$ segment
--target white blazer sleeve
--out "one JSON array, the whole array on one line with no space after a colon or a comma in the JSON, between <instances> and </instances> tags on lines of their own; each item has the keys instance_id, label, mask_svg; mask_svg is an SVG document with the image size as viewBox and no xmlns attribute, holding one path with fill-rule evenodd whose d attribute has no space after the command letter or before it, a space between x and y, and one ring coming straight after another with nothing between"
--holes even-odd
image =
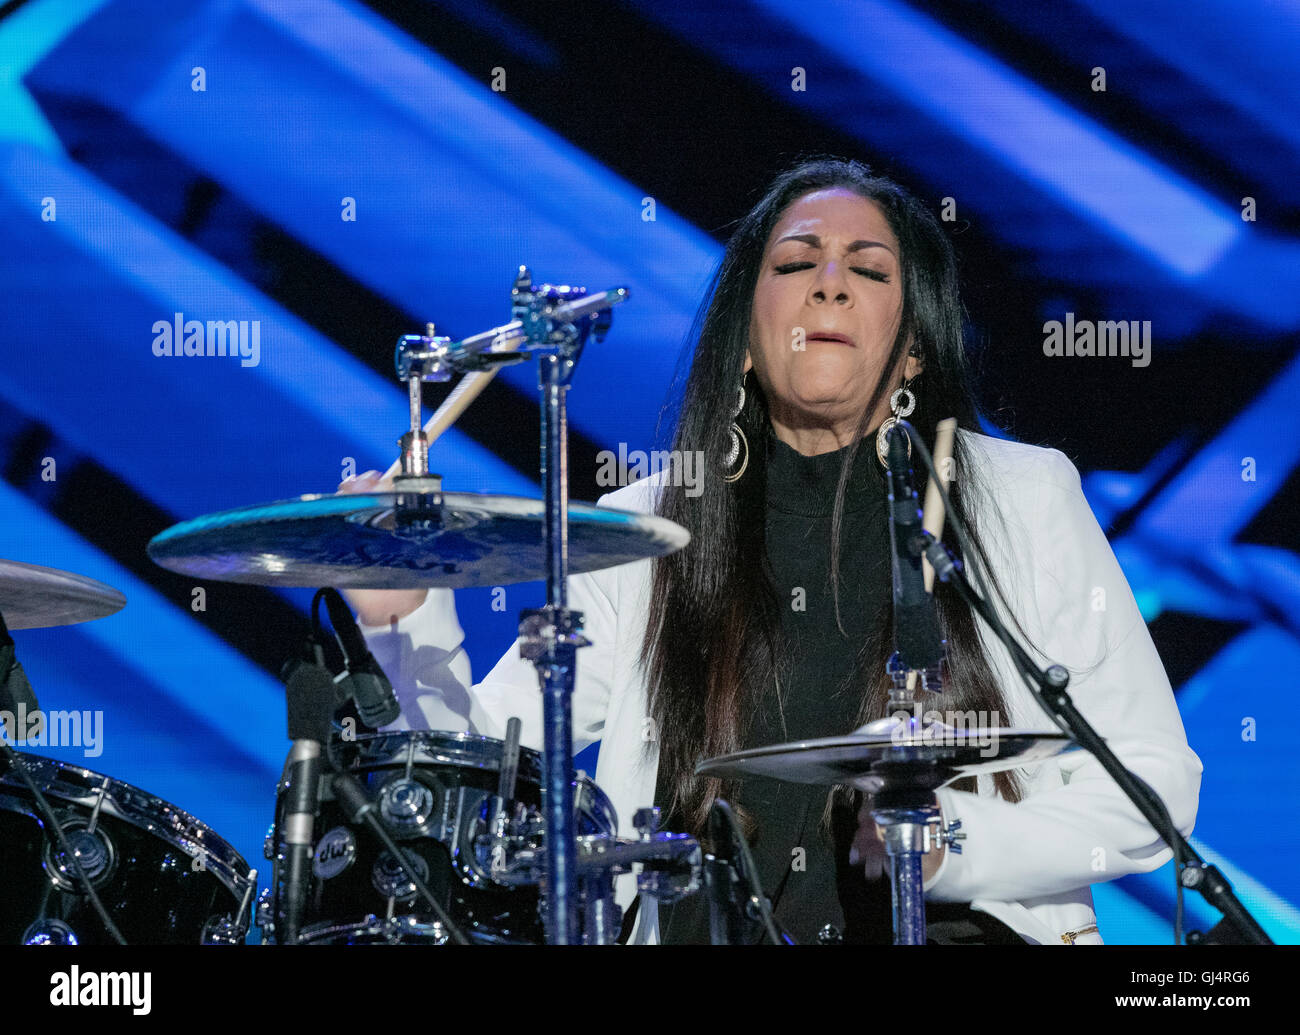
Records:
<instances>
[{"instance_id":1,"label":"white blazer sleeve","mask_svg":"<svg viewBox=\"0 0 1300 1035\"><path fill-rule=\"evenodd\" d=\"M617 578L608 570L569 577L568 588L568 607L582 613L583 633L592 645L577 650L577 669L572 714L574 752L581 750L602 738L613 680L617 622ZM472 692L489 725L484 735L502 738L509 717L518 716L522 721L521 744L539 750L543 748L542 699L537 672L532 662L520 657L518 639Z\"/></svg>"},{"instance_id":2,"label":"white blazer sleeve","mask_svg":"<svg viewBox=\"0 0 1300 1035\"><path fill-rule=\"evenodd\" d=\"M473 686L469 661L463 647L464 635L451 589L431 590L422 606L392 626L360 626L374 656L391 680L403 712L400 718L387 729L428 729L465 731L501 739L511 715L522 720L521 744L539 751L543 747L542 700L536 669L519 655L518 639L481 682ZM607 571L569 577L569 607L583 613L584 634L593 644L577 651L577 674L573 703L574 752L601 739L614 671L617 579ZM521 594L506 592L514 610L526 606Z\"/></svg>"},{"instance_id":3,"label":"white blazer sleeve","mask_svg":"<svg viewBox=\"0 0 1300 1035\"><path fill-rule=\"evenodd\" d=\"M1196 818L1202 763L1189 747L1168 678L1119 565L1082 492L1078 472L1061 453L1043 450L1031 476L1036 486L1020 497L1033 502L1017 522L1025 531L1019 572L1008 568L1003 579L1019 586L1018 617L1040 654L1070 669L1070 693L1077 707L1127 767L1148 783L1162 798L1179 832L1189 836ZM947 821L959 819L966 837L960 854L948 852L926 891L935 901L1026 901L1162 867L1173 855L1091 755L1077 749L1036 769L1026 797L1015 805L995 796L942 789L937 793ZM1055 729L1051 721L1022 687L1005 687L1019 728ZM1009 663L999 644L1002 672Z\"/></svg>"}]
</instances>

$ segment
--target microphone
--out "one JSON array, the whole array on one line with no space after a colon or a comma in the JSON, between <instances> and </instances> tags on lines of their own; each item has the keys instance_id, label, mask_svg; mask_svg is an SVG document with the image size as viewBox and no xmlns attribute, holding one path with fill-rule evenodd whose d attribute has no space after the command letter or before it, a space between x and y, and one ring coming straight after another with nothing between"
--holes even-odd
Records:
<instances>
[{"instance_id":1,"label":"microphone","mask_svg":"<svg viewBox=\"0 0 1300 1035\"><path fill-rule=\"evenodd\" d=\"M743 913L738 901L741 892L735 857L735 848L731 830L721 806L715 802L708 815L708 829L713 851L704 857L704 876L709 898L710 940L713 945L743 945L744 924Z\"/></svg>"},{"instance_id":2,"label":"microphone","mask_svg":"<svg viewBox=\"0 0 1300 1035\"><path fill-rule=\"evenodd\" d=\"M346 676L344 684L355 701L360 717L365 724L376 729L396 721L400 715L400 707L391 683L369 650L350 609L337 590L324 590L324 597L332 625L338 637L344 657Z\"/></svg>"},{"instance_id":3,"label":"microphone","mask_svg":"<svg viewBox=\"0 0 1300 1035\"><path fill-rule=\"evenodd\" d=\"M39 715L39 703L21 664L17 659L15 643L0 613L0 730L6 725L6 716L13 724L14 728L9 731L11 740L15 743L21 742L27 735L27 716L38 715L40 723L44 723L44 717Z\"/></svg>"},{"instance_id":4,"label":"microphone","mask_svg":"<svg viewBox=\"0 0 1300 1035\"><path fill-rule=\"evenodd\" d=\"M712 851L704 856L704 874L710 909L710 931L712 944L738 945L746 943L747 917L755 906L766 935L772 944L795 944L778 927L760 882L757 868L730 806L725 799L719 798L713 802L707 821Z\"/></svg>"},{"instance_id":5,"label":"microphone","mask_svg":"<svg viewBox=\"0 0 1300 1035\"><path fill-rule=\"evenodd\" d=\"M286 689L288 735L292 745L286 761L280 827L282 854L276 901L279 944L295 944L298 940L308 892L314 837L314 821L318 809L323 746L328 744L336 691L334 683L326 669L310 661L300 660L289 667Z\"/></svg>"},{"instance_id":6,"label":"microphone","mask_svg":"<svg viewBox=\"0 0 1300 1035\"><path fill-rule=\"evenodd\" d=\"M899 421L888 430L888 496L890 507L891 566L893 587L895 649L904 668L922 671L940 663L944 656L944 644L939 627L933 597L926 589L921 561L925 545L921 513L912 473L908 436L913 431L905 421Z\"/></svg>"}]
</instances>

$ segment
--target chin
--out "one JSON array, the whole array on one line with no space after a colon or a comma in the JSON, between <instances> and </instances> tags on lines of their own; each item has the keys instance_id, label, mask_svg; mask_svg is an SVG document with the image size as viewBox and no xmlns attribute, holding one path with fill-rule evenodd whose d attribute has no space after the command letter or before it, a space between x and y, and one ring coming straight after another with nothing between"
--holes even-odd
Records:
<instances>
[{"instance_id":1,"label":"chin","mask_svg":"<svg viewBox=\"0 0 1300 1035\"><path fill-rule=\"evenodd\" d=\"M865 405L869 390L864 393L855 390L855 382L859 381L856 370L844 369L842 364L824 364L817 369L794 373L790 382L789 402L798 409L816 412L828 408L839 411Z\"/></svg>"}]
</instances>

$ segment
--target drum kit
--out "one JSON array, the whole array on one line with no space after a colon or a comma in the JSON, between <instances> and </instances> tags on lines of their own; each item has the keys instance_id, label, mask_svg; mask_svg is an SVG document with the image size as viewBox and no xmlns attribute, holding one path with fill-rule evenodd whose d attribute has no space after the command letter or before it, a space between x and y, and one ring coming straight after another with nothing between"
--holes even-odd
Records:
<instances>
[{"instance_id":1,"label":"drum kit","mask_svg":"<svg viewBox=\"0 0 1300 1035\"><path fill-rule=\"evenodd\" d=\"M516 719L501 740L460 732L381 730L396 717L383 673L366 670L355 630L330 607L350 672L337 675L324 664L318 641L286 670L290 750L265 846L271 880L259 895L257 871L211 829L175 806L110 777L0 745L0 863L7 889L0 901L0 944L245 943L254 927L268 944L609 944L619 939L623 916L614 899L615 877L634 873L640 895L668 903L695 893L709 896L715 941L736 941L748 921L772 928L770 910L737 831L716 827L737 852L659 829L659 810L640 808L623 836L611 802L594 782L573 770L571 700L583 636L582 615L567 606L567 576L672 553L688 543L686 530L662 518L568 502L565 397L586 341L603 338L627 289L590 293L579 287L537 285L522 266L512 290L512 323L458 342L428 332L399 339L395 365L409 392L410 417L391 491L316 495L207 515L172 527L150 542L151 559L170 570L206 579L287 587L320 587L341 605L335 589L459 588L546 579L546 604L520 615L521 652L536 666L544 707L544 751L522 749ZM870 791L890 862L897 943L925 943L921 859L934 847L935 789L962 777L1041 761L1072 746L1063 733L937 728L895 717L848 736L767 747L702 761L697 773L732 778L763 775L800 783L853 786ZM449 492L429 469L429 443L467 406L499 366L531 358L539 368L543 500ZM126 600L109 586L53 569L0 561L0 718L34 702L5 630L82 622L113 614ZM462 380L428 424L421 423L421 384L457 376ZM917 715L916 671L896 670L890 714ZM956 853L964 836L954 825L939 836Z\"/></svg>"}]
</instances>

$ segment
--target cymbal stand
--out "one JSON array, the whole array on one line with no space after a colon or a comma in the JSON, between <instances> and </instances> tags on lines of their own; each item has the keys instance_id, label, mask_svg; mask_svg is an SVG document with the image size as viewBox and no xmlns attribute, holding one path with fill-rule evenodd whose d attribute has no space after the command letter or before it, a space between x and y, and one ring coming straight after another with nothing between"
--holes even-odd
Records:
<instances>
[{"instance_id":1,"label":"cymbal stand","mask_svg":"<svg viewBox=\"0 0 1300 1035\"><path fill-rule=\"evenodd\" d=\"M430 336L404 336L397 345L398 376L412 385L410 440L403 439L403 471L418 476L425 447L418 405L418 380L446 380L453 371L481 370L492 364L518 362L528 353L538 353L541 430L541 466L546 516L543 541L548 560L546 606L522 612L519 628L521 655L535 663L543 696L544 762L542 794L547 846L543 894L546 941L551 944L580 944L582 936L578 921L578 861L575 844L572 753L572 696L575 682L577 649L590 643L582 634L582 614L567 607L568 542L567 391L587 337L594 331L599 341L611 323L609 308L629 296L624 287L588 296L584 287L533 285L531 272L522 265L512 288L512 324L452 345ZM519 351L499 352L505 342L523 339Z\"/></svg>"}]
</instances>

